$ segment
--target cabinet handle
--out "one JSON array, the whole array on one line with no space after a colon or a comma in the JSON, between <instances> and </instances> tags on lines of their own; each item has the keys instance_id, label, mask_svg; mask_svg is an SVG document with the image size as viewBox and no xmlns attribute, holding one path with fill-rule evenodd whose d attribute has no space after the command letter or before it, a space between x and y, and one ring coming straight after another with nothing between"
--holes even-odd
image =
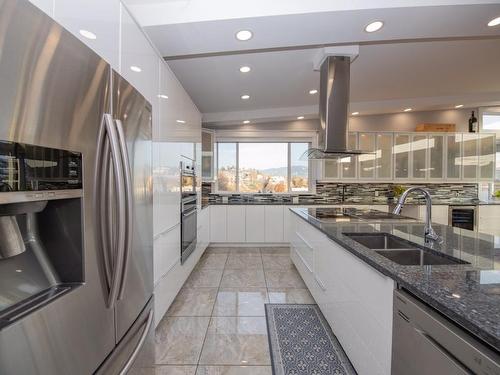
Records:
<instances>
[{"instance_id":1,"label":"cabinet handle","mask_svg":"<svg viewBox=\"0 0 500 375\"><path fill-rule=\"evenodd\" d=\"M297 255L300 259L301 261L305 266L310 273L313 273L313 270L312 269L304 259L301 254L296 250L298 249L295 249L296 256Z\"/></svg>"},{"instance_id":2,"label":"cabinet handle","mask_svg":"<svg viewBox=\"0 0 500 375\"><path fill-rule=\"evenodd\" d=\"M296 233L297 235L304 243L310 250L314 250L314 249L308 242L300 233Z\"/></svg>"},{"instance_id":3,"label":"cabinet handle","mask_svg":"<svg viewBox=\"0 0 500 375\"><path fill-rule=\"evenodd\" d=\"M315 280L318 285L322 290L322 291L326 291L326 288L323 283L317 276L315 273L314 278Z\"/></svg>"}]
</instances>

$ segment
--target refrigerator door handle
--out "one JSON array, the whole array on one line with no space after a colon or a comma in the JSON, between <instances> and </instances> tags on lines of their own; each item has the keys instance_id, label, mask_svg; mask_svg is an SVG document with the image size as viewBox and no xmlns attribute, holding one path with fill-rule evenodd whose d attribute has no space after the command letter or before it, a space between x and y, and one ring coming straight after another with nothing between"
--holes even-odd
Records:
<instances>
[{"instance_id":1,"label":"refrigerator door handle","mask_svg":"<svg viewBox=\"0 0 500 375\"><path fill-rule=\"evenodd\" d=\"M128 267L131 252L133 231L133 206L132 181L132 177L128 152L123 125L121 120L117 119L115 122L119 140L123 166L124 170L126 206L126 214L125 218L126 222L126 231L124 253L123 268L118 298L120 301L123 297L125 282L127 277Z\"/></svg>"},{"instance_id":2,"label":"refrigerator door handle","mask_svg":"<svg viewBox=\"0 0 500 375\"><path fill-rule=\"evenodd\" d=\"M148 315L148 318L145 325L145 328L138 342L131 355L122 369L119 374L122 375L126 375L132 366L137 356L142 348L147 337L149 331L152 324L154 315L153 310L151 310Z\"/></svg>"}]
</instances>

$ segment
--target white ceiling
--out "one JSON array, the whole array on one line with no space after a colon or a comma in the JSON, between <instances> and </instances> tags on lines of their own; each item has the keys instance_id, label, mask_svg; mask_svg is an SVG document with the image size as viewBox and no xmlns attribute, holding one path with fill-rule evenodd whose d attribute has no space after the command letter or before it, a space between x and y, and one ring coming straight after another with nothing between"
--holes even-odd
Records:
<instances>
[{"instance_id":1,"label":"white ceiling","mask_svg":"<svg viewBox=\"0 0 500 375\"><path fill-rule=\"evenodd\" d=\"M426 110L450 108L457 104L471 106L500 104L500 39L487 40L451 41L403 43L360 46L359 56L351 65L351 111L359 111L364 114L396 112L410 106L415 110ZM318 112L318 95L308 95L309 89L319 89L319 72L313 71L313 61L319 49L298 50L210 57L170 61L169 64L204 115L204 120L213 123L233 123L248 119L256 121L291 118L301 115L314 118ZM245 64L252 68L251 73L241 74L238 68ZM245 102L239 98L244 93L251 95L251 99Z\"/></svg>"},{"instance_id":2,"label":"white ceiling","mask_svg":"<svg viewBox=\"0 0 500 375\"><path fill-rule=\"evenodd\" d=\"M359 111L363 114L397 112L406 107L422 110L452 108L456 103L471 107L500 104L500 26L492 28L486 25L489 20L500 15L500 1L424 0L307 0L124 0L159 50L167 59L170 66L203 114L204 121L215 124L235 124L247 119L257 122L291 119L300 115L318 117L318 96L309 95L308 90L319 87L319 73L314 71L312 63L321 46L359 44L360 52L351 69L351 111ZM384 29L372 34L365 33L364 26L377 18L385 22ZM235 32L242 29L251 29L255 35L249 42L236 41ZM238 69L243 65L251 66L252 72L242 75ZM249 93L251 100L242 101L239 96Z\"/></svg>"}]
</instances>

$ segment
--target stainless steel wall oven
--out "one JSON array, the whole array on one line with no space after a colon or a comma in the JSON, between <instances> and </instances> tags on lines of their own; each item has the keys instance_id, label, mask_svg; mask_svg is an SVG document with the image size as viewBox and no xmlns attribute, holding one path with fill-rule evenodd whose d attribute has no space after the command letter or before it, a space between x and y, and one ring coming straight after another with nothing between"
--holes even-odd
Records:
<instances>
[{"instance_id":1,"label":"stainless steel wall oven","mask_svg":"<svg viewBox=\"0 0 500 375\"><path fill-rule=\"evenodd\" d=\"M180 220L181 224L181 263L182 265L196 247L197 241L197 205L196 178L194 164L191 160L187 161L182 161L180 165L181 171L181 216Z\"/></svg>"}]
</instances>

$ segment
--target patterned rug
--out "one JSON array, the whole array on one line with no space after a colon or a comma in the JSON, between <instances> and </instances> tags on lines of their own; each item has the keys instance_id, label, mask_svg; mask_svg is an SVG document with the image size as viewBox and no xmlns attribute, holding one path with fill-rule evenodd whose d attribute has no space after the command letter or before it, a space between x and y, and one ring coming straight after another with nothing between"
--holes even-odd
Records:
<instances>
[{"instance_id":1,"label":"patterned rug","mask_svg":"<svg viewBox=\"0 0 500 375\"><path fill-rule=\"evenodd\" d=\"M266 316L273 372L274 375L332 375L350 375L356 373L340 344L334 335L317 305L293 304L266 304Z\"/></svg>"}]
</instances>

